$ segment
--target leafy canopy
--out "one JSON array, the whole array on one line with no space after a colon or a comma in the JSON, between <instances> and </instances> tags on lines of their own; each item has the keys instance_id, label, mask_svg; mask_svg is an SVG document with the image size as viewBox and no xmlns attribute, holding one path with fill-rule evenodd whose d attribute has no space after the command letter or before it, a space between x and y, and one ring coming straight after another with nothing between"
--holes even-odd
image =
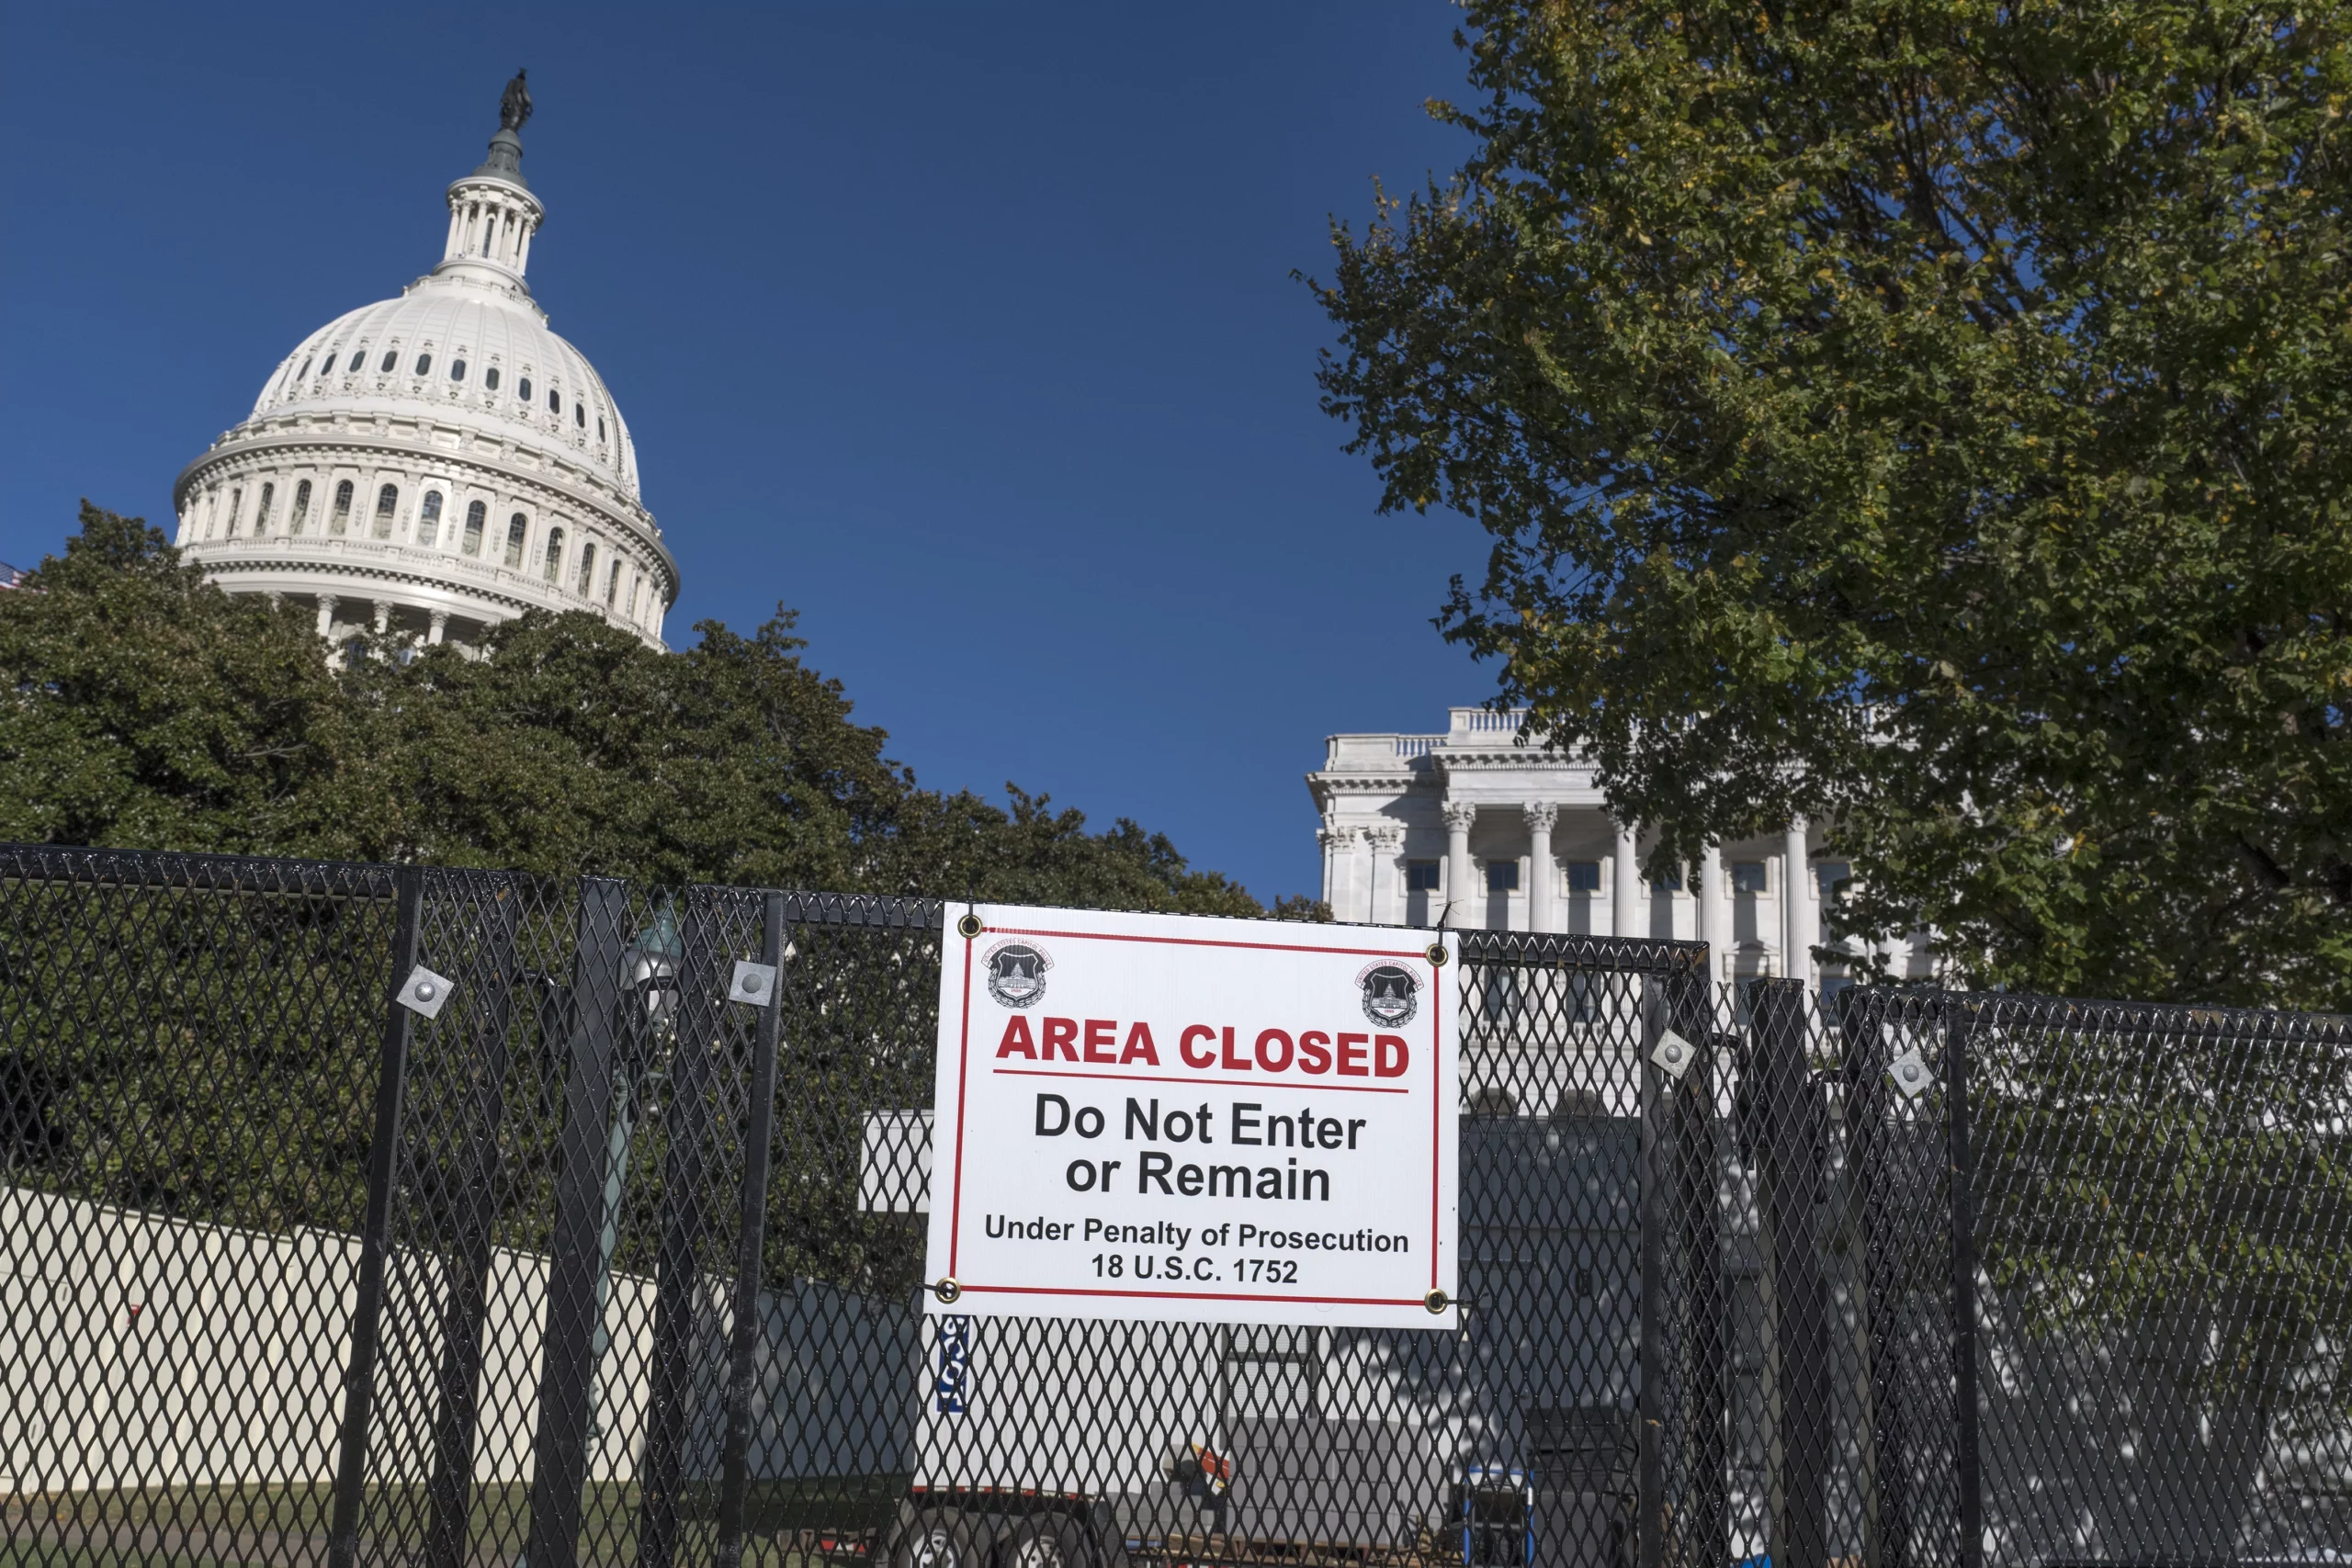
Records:
<instances>
[{"instance_id":1,"label":"leafy canopy","mask_svg":"<svg viewBox=\"0 0 2352 1568\"><path fill-rule=\"evenodd\" d=\"M1009 810L971 794L929 792L883 754L886 732L856 724L841 684L808 667L786 611L747 637L707 621L694 648L665 656L589 615L530 615L492 631L483 658L454 647L385 646L332 668L308 613L221 592L142 522L84 504L81 533L32 575L29 591L0 595L0 840L318 856L622 876L661 886L696 882L1243 915L1266 911L1222 874L1193 871L1168 840L1127 821L1090 832L1084 816L1011 786Z\"/></svg>"},{"instance_id":2,"label":"leafy canopy","mask_svg":"<svg viewBox=\"0 0 2352 1568\"><path fill-rule=\"evenodd\" d=\"M2344 705L2352 682L2352 452L2345 115L2352 77L2342 6L2043 0L1846 0L1838 4L1471 1L1464 45L1475 99L1431 109L1476 141L1456 178L1336 233L1337 272L1317 292L1340 332L1321 385L1383 479L1387 508L1457 508L1495 536L1485 582L1453 587L1447 633L1499 663L1504 697L1529 704L1541 734L1594 750L1613 807L1659 828L1662 863L1804 813L1827 828L1858 873L1844 926L1870 937L1929 924L1970 978L2043 990L2341 1008L2352 1003L2352 760Z\"/></svg>"}]
</instances>

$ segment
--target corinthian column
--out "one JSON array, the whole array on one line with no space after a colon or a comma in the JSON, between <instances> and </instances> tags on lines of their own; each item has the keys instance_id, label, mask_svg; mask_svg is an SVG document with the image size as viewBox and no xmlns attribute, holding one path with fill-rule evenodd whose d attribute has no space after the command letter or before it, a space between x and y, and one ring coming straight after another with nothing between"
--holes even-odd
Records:
<instances>
[{"instance_id":1,"label":"corinthian column","mask_svg":"<svg viewBox=\"0 0 2352 1568\"><path fill-rule=\"evenodd\" d=\"M1645 934L1638 931L1640 905L1637 829L1634 824L1620 822L1615 825L1611 885L1611 934L1622 939Z\"/></svg>"},{"instance_id":2,"label":"corinthian column","mask_svg":"<svg viewBox=\"0 0 2352 1568\"><path fill-rule=\"evenodd\" d=\"M1725 960L1733 950L1733 920L1720 843L1710 842L1703 852L1700 869L1700 938L1710 944L1710 976L1720 982L1729 972Z\"/></svg>"},{"instance_id":3,"label":"corinthian column","mask_svg":"<svg viewBox=\"0 0 2352 1568\"><path fill-rule=\"evenodd\" d=\"M1346 884L1351 866L1347 850L1353 838L1353 829L1340 829L1328 818L1317 835L1324 854L1323 899L1333 910L1336 918L1344 919L1343 910L1350 895Z\"/></svg>"},{"instance_id":4,"label":"corinthian column","mask_svg":"<svg viewBox=\"0 0 2352 1568\"><path fill-rule=\"evenodd\" d=\"M1813 980L1811 953L1815 938L1806 821L1801 816L1789 825L1784 840L1782 897L1784 967L1787 976L1811 986Z\"/></svg>"},{"instance_id":5,"label":"corinthian column","mask_svg":"<svg viewBox=\"0 0 2352 1568\"><path fill-rule=\"evenodd\" d=\"M1555 803L1532 802L1522 805L1522 815L1530 838L1530 886L1528 890L1529 929L1539 933L1558 930L1555 909L1557 874L1552 856L1551 840L1558 811Z\"/></svg>"},{"instance_id":6,"label":"corinthian column","mask_svg":"<svg viewBox=\"0 0 2352 1568\"><path fill-rule=\"evenodd\" d=\"M1375 924L1390 925L1402 923L1403 914L1399 897L1397 858L1402 846L1403 831L1399 826L1382 824L1364 829L1364 837L1371 847L1370 899L1369 919Z\"/></svg>"},{"instance_id":7,"label":"corinthian column","mask_svg":"<svg viewBox=\"0 0 2352 1568\"><path fill-rule=\"evenodd\" d=\"M1445 912L1442 924L1452 927L1464 927L1479 923L1470 886L1472 879L1469 837L1478 808L1469 802L1451 801L1445 803L1442 812L1448 832L1448 856L1446 871Z\"/></svg>"}]
</instances>

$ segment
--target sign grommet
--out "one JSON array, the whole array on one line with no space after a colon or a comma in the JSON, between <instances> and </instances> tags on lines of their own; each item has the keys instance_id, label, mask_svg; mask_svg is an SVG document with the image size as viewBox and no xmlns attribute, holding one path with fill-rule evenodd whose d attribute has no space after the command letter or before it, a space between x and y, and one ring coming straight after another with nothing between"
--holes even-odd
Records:
<instances>
[{"instance_id":1,"label":"sign grommet","mask_svg":"<svg viewBox=\"0 0 2352 1568\"><path fill-rule=\"evenodd\" d=\"M1432 1289L1424 1298L1424 1306L1431 1314L1442 1314L1453 1303L1451 1299L1443 1290Z\"/></svg>"},{"instance_id":2,"label":"sign grommet","mask_svg":"<svg viewBox=\"0 0 2352 1568\"><path fill-rule=\"evenodd\" d=\"M1442 942L1430 943L1426 951L1426 958L1434 966L1442 967L1447 961L1447 950Z\"/></svg>"},{"instance_id":3,"label":"sign grommet","mask_svg":"<svg viewBox=\"0 0 2352 1568\"><path fill-rule=\"evenodd\" d=\"M977 914L967 911L956 923L957 933L968 940L977 939L986 929Z\"/></svg>"},{"instance_id":4,"label":"sign grommet","mask_svg":"<svg viewBox=\"0 0 2352 1568\"><path fill-rule=\"evenodd\" d=\"M943 1277L932 1287L933 1294L944 1303L952 1303L962 1295L962 1287L953 1277Z\"/></svg>"}]
</instances>

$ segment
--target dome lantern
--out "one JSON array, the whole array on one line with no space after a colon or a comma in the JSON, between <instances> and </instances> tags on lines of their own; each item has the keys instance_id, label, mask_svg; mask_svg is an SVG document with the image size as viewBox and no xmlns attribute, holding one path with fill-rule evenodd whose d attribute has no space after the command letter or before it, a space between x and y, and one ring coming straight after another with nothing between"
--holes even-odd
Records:
<instances>
[{"instance_id":1,"label":"dome lantern","mask_svg":"<svg viewBox=\"0 0 2352 1568\"><path fill-rule=\"evenodd\" d=\"M544 219L544 206L529 189L522 172L521 124L529 118L531 107L523 72L518 71L502 104L502 124L491 141L485 161L470 174L451 183L445 197L451 215L444 256L432 276L458 276L528 298L525 277L532 238Z\"/></svg>"}]
</instances>

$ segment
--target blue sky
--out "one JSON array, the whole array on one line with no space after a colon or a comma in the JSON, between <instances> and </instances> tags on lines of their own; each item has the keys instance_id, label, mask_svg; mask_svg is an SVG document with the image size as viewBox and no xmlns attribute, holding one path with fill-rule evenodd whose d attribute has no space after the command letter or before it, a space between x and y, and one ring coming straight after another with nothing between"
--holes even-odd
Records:
<instances>
[{"instance_id":1,"label":"blue sky","mask_svg":"<svg viewBox=\"0 0 2352 1568\"><path fill-rule=\"evenodd\" d=\"M245 412L277 358L317 324L398 289L439 257L443 186L479 163L505 78L526 64L538 110L526 131L526 171L550 210L530 272L552 324L591 356L632 423L650 505L684 574L671 640L708 616L748 629L781 602L799 609L810 653L930 786L1043 790L1102 824L1128 815L1265 897L1316 890L1315 818L1302 782L1332 730L1441 728L1444 705L1485 698L1494 681L1430 626L1450 573L1480 569L1483 538L1460 517L1376 517L1372 473L1317 408L1312 373L1329 328L1291 269L1328 273L1327 216L1363 221L1375 177L1407 187L1458 164L1465 144L1420 107L1461 89L1452 9L1436 2L1316 4L670 8L11 6L0 64L0 198L10 217L0 332L0 557L25 566L60 546L79 496L164 521L176 471Z\"/></svg>"}]
</instances>

